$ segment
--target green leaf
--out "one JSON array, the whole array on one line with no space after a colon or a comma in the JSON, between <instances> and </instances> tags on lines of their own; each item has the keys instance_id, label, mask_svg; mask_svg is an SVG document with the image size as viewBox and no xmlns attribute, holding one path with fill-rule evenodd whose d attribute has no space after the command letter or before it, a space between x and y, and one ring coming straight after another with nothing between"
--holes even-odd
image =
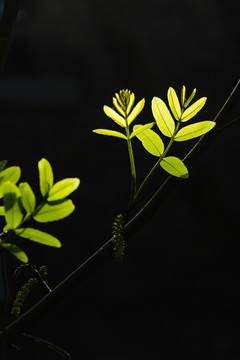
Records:
<instances>
[{"instance_id":1,"label":"green leaf","mask_svg":"<svg viewBox=\"0 0 240 360\"><path fill-rule=\"evenodd\" d=\"M187 99L184 105L184 108L187 108L193 99L196 93L196 87L192 92L189 98L188 97L188 101Z\"/></svg>"},{"instance_id":2,"label":"green leaf","mask_svg":"<svg viewBox=\"0 0 240 360\"><path fill-rule=\"evenodd\" d=\"M1 242L1 246L4 248L19 260L25 263L29 262L28 261L28 258L25 252L18 247L19 246L13 245L15 244Z\"/></svg>"},{"instance_id":3,"label":"green leaf","mask_svg":"<svg viewBox=\"0 0 240 360\"><path fill-rule=\"evenodd\" d=\"M187 121L195 116L202 108L205 104L207 99L208 98L204 97L200 99L199 99L183 112L181 120L183 122Z\"/></svg>"},{"instance_id":4,"label":"green leaf","mask_svg":"<svg viewBox=\"0 0 240 360\"><path fill-rule=\"evenodd\" d=\"M0 198L2 198L3 197L2 186L6 181L10 181L15 184L17 183L21 175L21 171L20 167L16 166L12 166L4 170L0 173Z\"/></svg>"},{"instance_id":5,"label":"green leaf","mask_svg":"<svg viewBox=\"0 0 240 360\"><path fill-rule=\"evenodd\" d=\"M52 168L49 162L49 161L44 158L43 158L38 162L39 176L39 184L41 193L43 197L47 196L53 184L53 173Z\"/></svg>"},{"instance_id":6,"label":"green leaf","mask_svg":"<svg viewBox=\"0 0 240 360\"><path fill-rule=\"evenodd\" d=\"M34 220L35 220L42 223L43 222L50 222L59 220L64 218L68 216L74 211L75 207L71 200L69 199L64 199L66 200L59 201L55 204L50 204L46 203L36 211L34 217L33 215Z\"/></svg>"},{"instance_id":7,"label":"green leaf","mask_svg":"<svg viewBox=\"0 0 240 360\"><path fill-rule=\"evenodd\" d=\"M186 88L187 87L183 86L181 92L181 101L182 109L184 107L185 101L186 92Z\"/></svg>"},{"instance_id":8,"label":"green leaf","mask_svg":"<svg viewBox=\"0 0 240 360\"><path fill-rule=\"evenodd\" d=\"M133 131L130 136L130 140L131 139L135 136L148 129L152 128L155 124L155 122L151 122L153 123L149 123L144 125L135 125L138 126L137 130Z\"/></svg>"},{"instance_id":9,"label":"green leaf","mask_svg":"<svg viewBox=\"0 0 240 360\"><path fill-rule=\"evenodd\" d=\"M5 168L8 162L7 160L3 160L1 161L0 162L0 172L2 172Z\"/></svg>"},{"instance_id":10,"label":"green leaf","mask_svg":"<svg viewBox=\"0 0 240 360\"><path fill-rule=\"evenodd\" d=\"M130 99L126 112L127 115L129 115L129 111L130 112L135 101L135 95L136 94L132 93L131 92Z\"/></svg>"},{"instance_id":11,"label":"green leaf","mask_svg":"<svg viewBox=\"0 0 240 360\"><path fill-rule=\"evenodd\" d=\"M5 216L5 210L4 206L0 206L0 216Z\"/></svg>"},{"instance_id":12,"label":"green leaf","mask_svg":"<svg viewBox=\"0 0 240 360\"><path fill-rule=\"evenodd\" d=\"M15 234L19 236L38 243L49 246L60 248L61 246L61 244L59 240L55 237L47 233L36 229L30 228L21 228L14 230Z\"/></svg>"},{"instance_id":13,"label":"green leaf","mask_svg":"<svg viewBox=\"0 0 240 360\"><path fill-rule=\"evenodd\" d=\"M139 114L143 109L145 104L145 100L143 97L143 99L139 101L135 107L133 109L129 115L127 119L128 125L128 127Z\"/></svg>"},{"instance_id":14,"label":"green leaf","mask_svg":"<svg viewBox=\"0 0 240 360\"><path fill-rule=\"evenodd\" d=\"M175 91L171 86L168 90L168 94L167 92L169 106L176 120L179 120L181 116L181 109L179 101L177 95Z\"/></svg>"},{"instance_id":15,"label":"green leaf","mask_svg":"<svg viewBox=\"0 0 240 360\"><path fill-rule=\"evenodd\" d=\"M160 130L165 136L172 137L173 134L175 129L175 123L164 101L157 97L152 98L152 109L153 115Z\"/></svg>"},{"instance_id":16,"label":"green leaf","mask_svg":"<svg viewBox=\"0 0 240 360\"><path fill-rule=\"evenodd\" d=\"M32 214L34 212L36 205L36 199L32 189L31 189L30 185L26 182L23 182L19 184L19 189L21 193L21 198L22 204L24 208L28 214Z\"/></svg>"},{"instance_id":17,"label":"green leaf","mask_svg":"<svg viewBox=\"0 0 240 360\"><path fill-rule=\"evenodd\" d=\"M95 133L103 135L112 136L124 139L127 139L127 137L123 134L117 131L110 130L104 129L94 129L96 130L91 130Z\"/></svg>"},{"instance_id":18,"label":"green leaf","mask_svg":"<svg viewBox=\"0 0 240 360\"><path fill-rule=\"evenodd\" d=\"M56 182L50 190L49 193L49 197L48 195L47 201L54 201L61 200L63 199L69 195L79 187L80 181L78 178L67 178L60 181Z\"/></svg>"},{"instance_id":19,"label":"green leaf","mask_svg":"<svg viewBox=\"0 0 240 360\"><path fill-rule=\"evenodd\" d=\"M17 228L20 224L24 214L23 213L21 206L21 194L19 189L16 185L9 181L8 181L4 183L3 188L3 199L5 210L5 219L7 224L7 228L8 230Z\"/></svg>"},{"instance_id":20,"label":"green leaf","mask_svg":"<svg viewBox=\"0 0 240 360\"><path fill-rule=\"evenodd\" d=\"M160 163L161 167L170 174L177 177L184 178L188 178L189 174L187 169L183 162L178 158L177 157L169 156L170 157L165 157Z\"/></svg>"},{"instance_id":21,"label":"green leaf","mask_svg":"<svg viewBox=\"0 0 240 360\"><path fill-rule=\"evenodd\" d=\"M113 104L117 111L118 111L124 118L125 114L121 106L118 102L116 98L114 96L113 98Z\"/></svg>"},{"instance_id":22,"label":"green leaf","mask_svg":"<svg viewBox=\"0 0 240 360\"><path fill-rule=\"evenodd\" d=\"M159 135L152 130L150 129L148 129L136 135L138 139L142 142L143 147L150 153L155 156L161 156L164 151L164 145ZM133 129L136 131L141 128L142 128L142 125L135 125Z\"/></svg>"},{"instance_id":23,"label":"green leaf","mask_svg":"<svg viewBox=\"0 0 240 360\"><path fill-rule=\"evenodd\" d=\"M125 119L121 116L113 109L105 105L103 108L104 112L107 116L113 120L119 125L125 128L126 127L126 123Z\"/></svg>"},{"instance_id":24,"label":"green leaf","mask_svg":"<svg viewBox=\"0 0 240 360\"><path fill-rule=\"evenodd\" d=\"M215 122L211 121L203 121L201 122L195 123L184 127L178 131L178 132L174 138L175 141L184 141L192 139L200 136L206 133L212 129L216 124Z\"/></svg>"}]
</instances>

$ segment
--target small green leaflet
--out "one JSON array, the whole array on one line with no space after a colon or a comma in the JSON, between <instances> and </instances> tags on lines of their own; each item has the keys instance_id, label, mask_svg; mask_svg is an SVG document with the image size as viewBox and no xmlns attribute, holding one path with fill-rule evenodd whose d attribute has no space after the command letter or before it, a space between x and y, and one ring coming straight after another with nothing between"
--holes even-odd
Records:
<instances>
[{"instance_id":1,"label":"small green leaflet","mask_svg":"<svg viewBox=\"0 0 240 360\"><path fill-rule=\"evenodd\" d=\"M50 222L59 220L64 218L68 216L74 211L75 207L73 203L70 199L65 199L54 204L50 204L46 203L36 211L34 217L33 215L34 220L35 220L42 223L43 222Z\"/></svg>"},{"instance_id":2,"label":"small green leaflet","mask_svg":"<svg viewBox=\"0 0 240 360\"><path fill-rule=\"evenodd\" d=\"M144 125L137 125L136 124L137 128L133 127L137 130L135 130L131 133L130 138L131 139L135 136L148 129L152 128L155 124L155 122L151 122L153 123L149 123Z\"/></svg>"},{"instance_id":3,"label":"small green leaflet","mask_svg":"<svg viewBox=\"0 0 240 360\"><path fill-rule=\"evenodd\" d=\"M8 162L7 160L3 160L1 161L0 162L0 172L2 172L5 168Z\"/></svg>"},{"instance_id":4,"label":"small green leaflet","mask_svg":"<svg viewBox=\"0 0 240 360\"><path fill-rule=\"evenodd\" d=\"M133 93L131 93L130 98L129 105L128 103L127 112L126 110L127 116L129 114L131 110L135 100L135 94Z\"/></svg>"},{"instance_id":5,"label":"small green leaflet","mask_svg":"<svg viewBox=\"0 0 240 360\"><path fill-rule=\"evenodd\" d=\"M9 181L8 181L4 183L3 188L3 201L5 209L5 219L7 224L7 228L8 230L17 228L20 224L23 217L23 214L20 202L21 202L21 194L19 189L16 185Z\"/></svg>"},{"instance_id":6,"label":"small green leaflet","mask_svg":"<svg viewBox=\"0 0 240 360\"><path fill-rule=\"evenodd\" d=\"M193 90L189 98L185 101L184 106L184 108L187 108L195 96L196 92L196 88L194 89Z\"/></svg>"},{"instance_id":7,"label":"small green leaflet","mask_svg":"<svg viewBox=\"0 0 240 360\"><path fill-rule=\"evenodd\" d=\"M60 248L61 246L61 244L59 240L53 236L47 233L36 229L30 228L21 228L14 230L15 234L19 236L38 243L49 246Z\"/></svg>"},{"instance_id":8,"label":"small green leaflet","mask_svg":"<svg viewBox=\"0 0 240 360\"><path fill-rule=\"evenodd\" d=\"M64 179L55 183L52 187L49 192L49 197L48 195L47 201L51 202L54 201L61 200L68 196L69 195L79 187L80 181L78 178L68 178Z\"/></svg>"},{"instance_id":9,"label":"small green leaflet","mask_svg":"<svg viewBox=\"0 0 240 360\"><path fill-rule=\"evenodd\" d=\"M113 120L119 125L125 128L126 127L126 123L125 119L121 116L113 109L105 105L103 108L105 114Z\"/></svg>"},{"instance_id":10,"label":"small green leaflet","mask_svg":"<svg viewBox=\"0 0 240 360\"><path fill-rule=\"evenodd\" d=\"M175 123L164 101L157 97L152 98L152 109L153 115L160 130L165 136L172 137L173 134L175 129Z\"/></svg>"},{"instance_id":11,"label":"small green leaflet","mask_svg":"<svg viewBox=\"0 0 240 360\"><path fill-rule=\"evenodd\" d=\"M124 118L125 114L121 106L118 102L116 98L114 97L111 99L113 100L113 104L117 111L118 111Z\"/></svg>"},{"instance_id":12,"label":"small green leaflet","mask_svg":"<svg viewBox=\"0 0 240 360\"><path fill-rule=\"evenodd\" d=\"M189 174L187 169L183 162L178 158L177 157L169 156L170 157L165 157L160 163L161 167L170 174L177 177L182 178L188 178Z\"/></svg>"},{"instance_id":13,"label":"small green leaflet","mask_svg":"<svg viewBox=\"0 0 240 360\"><path fill-rule=\"evenodd\" d=\"M20 178L21 174L21 170L20 167L16 166L13 166L1 171L0 176L0 198L3 197L2 186L6 181L10 181L15 184L17 183Z\"/></svg>"},{"instance_id":14,"label":"small green leaflet","mask_svg":"<svg viewBox=\"0 0 240 360\"><path fill-rule=\"evenodd\" d=\"M34 194L33 191L30 186L27 182L24 182L19 184L19 189L21 193L21 198L22 204L24 208L28 214L32 214L34 212L36 204L36 199Z\"/></svg>"},{"instance_id":15,"label":"small green leaflet","mask_svg":"<svg viewBox=\"0 0 240 360\"><path fill-rule=\"evenodd\" d=\"M136 135L138 139L142 142L143 147L150 153L155 156L160 156L163 154L164 150L164 145L159 135L152 130L150 129L144 130L146 131L141 132ZM144 126L140 125L135 125L133 129L135 131L134 132L142 128Z\"/></svg>"},{"instance_id":16,"label":"small green leaflet","mask_svg":"<svg viewBox=\"0 0 240 360\"><path fill-rule=\"evenodd\" d=\"M43 197L47 196L49 191L51 188L53 184L53 173L52 168L49 162L44 158L43 158L38 162L39 176L39 184L41 193Z\"/></svg>"},{"instance_id":17,"label":"small green leaflet","mask_svg":"<svg viewBox=\"0 0 240 360\"><path fill-rule=\"evenodd\" d=\"M186 126L179 130L174 138L175 141L184 141L192 139L200 136L206 133L212 129L216 124L215 122L211 121L204 121L196 123Z\"/></svg>"},{"instance_id":18,"label":"small green leaflet","mask_svg":"<svg viewBox=\"0 0 240 360\"><path fill-rule=\"evenodd\" d=\"M96 130L91 130L95 133L103 135L112 136L124 139L126 140L127 138L125 135L117 131L110 130L104 129L94 129Z\"/></svg>"},{"instance_id":19,"label":"small green leaflet","mask_svg":"<svg viewBox=\"0 0 240 360\"><path fill-rule=\"evenodd\" d=\"M28 258L25 252L23 251L17 246L13 244L9 243L0 242L0 245L4 248L19 260L25 263L29 262L28 261Z\"/></svg>"},{"instance_id":20,"label":"small green leaflet","mask_svg":"<svg viewBox=\"0 0 240 360\"><path fill-rule=\"evenodd\" d=\"M5 210L4 206L0 206L0 216L5 216Z\"/></svg>"},{"instance_id":21,"label":"small green leaflet","mask_svg":"<svg viewBox=\"0 0 240 360\"><path fill-rule=\"evenodd\" d=\"M175 119L178 120L181 118L181 108L177 95L175 91L172 87L170 87L167 94L169 106Z\"/></svg>"},{"instance_id":22,"label":"small green leaflet","mask_svg":"<svg viewBox=\"0 0 240 360\"><path fill-rule=\"evenodd\" d=\"M186 92L186 87L183 85L181 92L181 103L182 109L184 107Z\"/></svg>"},{"instance_id":23,"label":"small green leaflet","mask_svg":"<svg viewBox=\"0 0 240 360\"><path fill-rule=\"evenodd\" d=\"M139 114L143 109L145 104L145 100L143 97L143 99L139 101L135 107L133 109L127 119L128 125L128 127Z\"/></svg>"},{"instance_id":24,"label":"small green leaflet","mask_svg":"<svg viewBox=\"0 0 240 360\"><path fill-rule=\"evenodd\" d=\"M202 108L205 104L207 99L208 98L204 97L198 100L185 110L182 115L181 120L183 122L187 121L195 116Z\"/></svg>"}]
</instances>

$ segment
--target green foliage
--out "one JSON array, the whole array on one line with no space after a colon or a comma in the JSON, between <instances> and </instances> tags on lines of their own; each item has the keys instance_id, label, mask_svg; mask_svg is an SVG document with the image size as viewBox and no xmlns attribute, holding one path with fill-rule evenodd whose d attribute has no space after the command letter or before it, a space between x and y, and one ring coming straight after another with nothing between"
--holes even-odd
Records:
<instances>
[{"instance_id":1,"label":"green foliage","mask_svg":"<svg viewBox=\"0 0 240 360\"><path fill-rule=\"evenodd\" d=\"M116 260L121 263L123 260L125 246L124 235L123 237L124 227L124 218L122 214L118 214L116 217L112 227L113 228L112 232L113 238L113 247L114 255Z\"/></svg>"},{"instance_id":2,"label":"green foliage","mask_svg":"<svg viewBox=\"0 0 240 360\"><path fill-rule=\"evenodd\" d=\"M54 180L53 171L51 165L47 160L43 158L38 162L39 176L39 186L42 199L37 206L36 197L30 185L26 182L21 182L18 186L17 184L21 174L21 169L16 166L6 168L6 161L0 162L0 196L3 197L3 205L0 206L0 215L4 217L6 223L0 235L0 250L5 249L23 263L28 263L28 257L22 249L14 243L15 237L24 238L41 244L58 248L61 247L60 241L53 236L45 232L33 228L22 226L26 221L32 219L41 222L47 222L60 220L68 216L74 211L75 207L71 199L66 198L79 187L80 181L78 178L67 178L59 181L54 184Z\"/></svg>"}]
</instances>

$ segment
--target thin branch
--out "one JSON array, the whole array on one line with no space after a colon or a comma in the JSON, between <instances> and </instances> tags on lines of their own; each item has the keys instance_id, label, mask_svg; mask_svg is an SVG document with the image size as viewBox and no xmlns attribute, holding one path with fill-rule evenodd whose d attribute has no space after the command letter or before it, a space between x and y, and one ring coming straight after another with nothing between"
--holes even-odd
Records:
<instances>
[{"instance_id":1,"label":"thin branch","mask_svg":"<svg viewBox=\"0 0 240 360\"><path fill-rule=\"evenodd\" d=\"M112 245L113 242L113 238L111 238L82 264L48 294L16 320L9 325L5 330L8 343L16 335L24 331L41 318L52 309L80 283L80 281L88 277L94 272L113 255ZM152 216L160 207L164 199L168 194L169 187L181 182L173 176L169 176L152 197L132 219L125 225L125 238L128 238L139 230ZM218 124L215 128L222 123L227 114L228 110L236 100L240 98L240 80L235 87L227 100L217 115L214 120ZM188 161L193 158L193 154L195 154L203 148L199 145L205 145L212 141L213 137L217 135L217 131L202 136L189 152L183 161ZM3 335L3 331L0 335L0 341Z\"/></svg>"}]
</instances>

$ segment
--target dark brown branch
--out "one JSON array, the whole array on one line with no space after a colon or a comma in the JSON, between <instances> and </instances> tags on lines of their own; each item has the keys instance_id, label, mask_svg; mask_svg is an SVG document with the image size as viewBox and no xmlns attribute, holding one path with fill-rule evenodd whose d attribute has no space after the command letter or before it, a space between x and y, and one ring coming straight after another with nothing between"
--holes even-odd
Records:
<instances>
[{"instance_id":1,"label":"dark brown branch","mask_svg":"<svg viewBox=\"0 0 240 360\"><path fill-rule=\"evenodd\" d=\"M4 331L7 341L10 342L13 337L24 331L33 324L40 318L56 306L64 297L70 293L73 288L79 285L80 281L88 277L94 272L113 255L112 245L113 239L111 238L90 257L48 294L16 320L9 325ZM169 176L148 202L125 226L125 238L130 239L128 238L142 228L152 216L160 207L164 199L168 194L170 188L176 183L181 183L175 177ZM240 80L217 115L214 120L217 124L216 129L221 124L227 116L228 110L240 97ZM211 142L213 138L217 135L217 131L213 131L201 137L194 147L188 153L184 160L187 161L192 160L194 155L202 149L202 144L206 145ZM3 335L3 331L0 335L0 341Z\"/></svg>"}]
</instances>

